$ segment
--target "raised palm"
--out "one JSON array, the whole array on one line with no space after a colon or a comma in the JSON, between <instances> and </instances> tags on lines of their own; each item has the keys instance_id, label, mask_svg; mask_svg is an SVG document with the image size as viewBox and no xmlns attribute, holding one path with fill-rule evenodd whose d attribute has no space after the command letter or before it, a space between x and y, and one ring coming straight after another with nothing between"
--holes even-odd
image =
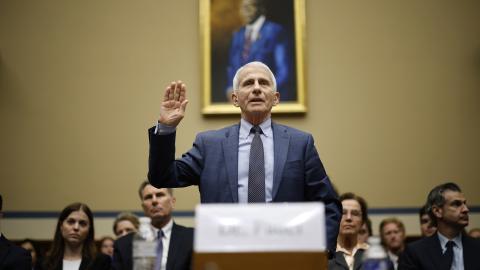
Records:
<instances>
[{"instance_id":1,"label":"raised palm","mask_svg":"<svg viewBox=\"0 0 480 270\"><path fill-rule=\"evenodd\" d=\"M172 82L168 87L166 87L163 100L161 104L160 110L159 123L170 126L176 127L182 119L183 119L188 101L186 98L186 86L181 81Z\"/></svg>"}]
</instances>

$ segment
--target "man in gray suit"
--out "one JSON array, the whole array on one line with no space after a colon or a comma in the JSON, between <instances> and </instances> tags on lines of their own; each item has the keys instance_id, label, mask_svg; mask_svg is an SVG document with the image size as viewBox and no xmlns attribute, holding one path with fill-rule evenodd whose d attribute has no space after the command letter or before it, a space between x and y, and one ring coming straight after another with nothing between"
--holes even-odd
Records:
<instances>
[{"instance_id":1,"label":"man in gray suit","mask_svg":"<svg viewBox=\"0 0 480 270\"><path fill-rule=\"evenodd\" d=\"M184 116L187 103L185 86L181 81L173 82L166 88L160 110L160 114L157 126L149 130L150 149L149 164L149 182L159 188L198 185L202 203L296 202L305 201L321 201L326 205L327 247L331 252L335 250L339 224L341 217L341 206L323 167L315 147L312 135L293 128L274 123L271 119L271 109L280 102L280 95L276 88L275 78L269 67L260 62L251 62L239 68L233 80L232 102L234 106L239 107L241 111L240 123L218 130L199 133L191 149L179 159L175 160L175 134L177 126Z\"/></svg>"}]
</instances>

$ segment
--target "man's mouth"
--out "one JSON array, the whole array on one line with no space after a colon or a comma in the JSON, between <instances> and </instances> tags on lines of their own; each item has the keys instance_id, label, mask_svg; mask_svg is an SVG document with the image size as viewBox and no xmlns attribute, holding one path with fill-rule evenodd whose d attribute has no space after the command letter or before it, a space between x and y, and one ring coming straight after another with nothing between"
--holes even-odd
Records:
<instances>
[{"instance_id":1,"label":"man's mouth","mask_svg":"<svg viewBox=\"0 0 480 270\"><path fill-rule=\"evenodd\" d=\"M262 102L263 104L264 100L260 98L253 98L248 101L251 103Z\"/></svg>"}]
</instances>

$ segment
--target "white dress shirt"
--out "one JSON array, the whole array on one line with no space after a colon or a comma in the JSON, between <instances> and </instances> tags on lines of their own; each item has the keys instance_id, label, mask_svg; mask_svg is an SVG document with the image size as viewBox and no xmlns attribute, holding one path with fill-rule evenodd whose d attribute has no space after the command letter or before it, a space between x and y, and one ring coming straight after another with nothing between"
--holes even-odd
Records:
<instances>
[{"instance_id":1,"label":"white dress shirt","mask_svg":"<svg viewBox=\"0 0 480 270\"><path fill-rule=\"evenodd\" d=\"M163 232L162 242L163 248L161 264L161 270L166 270L166 266L168 258L169 245L171 237L171 235L173 224L173 219L169 219L171 220L161 229ZM152 226L156 236L158 233L159 229Z\"/></svg>"},{"instance_id":2,"label":"white dress shirt","mask_svg":"<svg viewBox=\"0 0 480 270\"><path fill-rule=\"evenodd\" d=\"M447 248L446 247L447 242L450 240L454 242L455 244L453 247L453 260L451 270L463 270L464 268L463 254L462 235L461 233L453 239L449 239L445 236L438 232L438 235L443 253L445 253Z\"/></svg>"},{"instance_id":3,"label":"white dress shirt","mask_svg":"<svg viewBox=\"0 0 480 270\"><path fill-rule=\"evenodd\" d=\"M245 36L245 38L249 38L250 37L251 42L255 42L258 38L260 38L259 34L260 30L266 19L267 18L263 15L262 15L258 17L253 23L246 25Z\"/></svg>"}]
</instances>

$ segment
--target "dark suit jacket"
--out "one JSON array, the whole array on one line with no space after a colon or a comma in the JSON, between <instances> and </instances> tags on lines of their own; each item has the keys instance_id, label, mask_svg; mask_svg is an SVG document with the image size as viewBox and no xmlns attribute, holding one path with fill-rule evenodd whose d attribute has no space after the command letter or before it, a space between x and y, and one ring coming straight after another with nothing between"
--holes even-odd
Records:
<instances>
[{"instance_id":1,"label":"dark suit jacket","mask_svg":"<svg viewBox=\"0 0 480 270\"><path fill-rule=\"evenodd\" d=\"M338 251L337 253L336 251L334 258L330 259L328 263L328 270L349 270L349 268L343 255L343 253ZM354 258L354 265L353 269L356 270L360 270L362 266L363 255L365 251L366 250L360 249L355 253Z\"/></svg>"},{"instance_id":2,"label":"dark suit jacket","mask_svg":"<svg viewBox=\"0 0 480 270\"><path fill-rule=\"evenodd\" d=\"M172 229L166 268L168 270L186 270L191 268L191 259L193 251L193 229L179 225L174 223ZM133 232L120 238L115 241L114 246L113 269L118 270L129 270L133 269L132 252Z\"/></svg>"},{"instance_id":3,"label":"dark suit jacket","mask_svg":"<svg viewBox=\"0 0 480 270\"><path fill-rule=\"evenodd\" d=\"M110 257L106 255L101 253L98 253L93 261L86 258L83 258L79 267L79 270L110 270L111 268L111 259ZM53 269L48 269L44 264L40 269L48 270L52 270ZM63 268L61 263L60 266L53 270L62 270Z\"/></svg>"},{"instance_id":4,"label":"dark suit jacket","mask_svg":"<svg viewBox=\"0 0 480 270\"><path fill-rule=\"evenodd\" d=\"M294 55L292 54L293 48L293 42L292 35L281 25L268 20L265 20L259 31L259 36L251 45L248 57L245 61L243 58L243 53L245 41L245 35L246 27L242 27L233 35L230 47L229 57L229 61L227 69L227 81L230 87L232 86L233 77L238 69L245 64L252 61L260 61L270 67L275 76L277 83L277 88L281 95L282 100L295 100L295 91L294 87L295 83Z\"/></svg>"},{"instance_id":5,"label":"dark suit jacket","mask_svg":"<svg viewBox=\"0 0 480 270\"><path fill-rule=\"evenodd\" d=\"M199 185L201 203L238 203L238 166L239 124L219 130L203 132L198 134L192 148L179 159L175 161L175 134L163 135L156 135L153 128L149 130L150 150L148 175L150 183L158 188L179 187ZM339 224L342 215L341 205L326 173L314 145L314 141L311 135L293 128L277 124L272 122L272 126L274 142L274 174L272 196L274 202L289 202L322 201L325 205L327 240L327 248L335 251Z\"/></svg>"},{"instance_id":6,"label":"dark suit jacket","mask_svg":"<svg viewBox=\"0 0 480 270\"><path fill-rule=\"evenodd\" d=\"M447 270L443 261L442 250L437 234L416 241L407 245L404 251L400 256L399 261L399 270L421 269L426 270ZM480 261L479 257L480 251L480 240L463 235L462 239L463 251L463 257L465 270L480 270Z\"/></svg>"},{"instance_id":7,"label":"dark suit jacket","mask_svg":"<svg viewBox=\"0 0 480 270\"><path fill-rule=\"evenodd\" d=\"M3 233L0 238L0 269L3 270L14 270L12 269L19 270L31 270L32 268L31 256L29 252L22 248L15 245L5 238Z\"/></svg>"}]
</instances>

